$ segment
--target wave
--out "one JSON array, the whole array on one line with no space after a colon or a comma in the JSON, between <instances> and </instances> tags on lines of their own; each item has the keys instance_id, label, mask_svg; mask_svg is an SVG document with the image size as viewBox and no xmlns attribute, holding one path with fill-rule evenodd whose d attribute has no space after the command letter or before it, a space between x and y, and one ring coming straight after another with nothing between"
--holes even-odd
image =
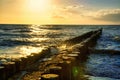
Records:
<instances>
[{"instance_id":1,"label":"wave","mask_svg":"<svg viewBox=\"0 0 120 80\"><path fill-rule=\"evenodd\" d=\"M33 42L24 41L14 40L4 40L0 41L0 46L10 46L8 47L14 46L25 45L29 45L33 44ZM35 44L36 43L34 43L34 44Z\"/></svg>"},{"instance_id":2,"label":"wave","mask_svg":"<svg viewBox=\"0 0 120 80\"><path fill-rule=\"evenodd\" d=\"M119 70L120 66L120 55L116 55L106 54L91 54L89 57L88 61L86 67L87 65L87 70L88 74L95 76L103 77L107 77L112 78L120 79L120 74L119 76L120 72L120 68Z\"/></svg>"}]
</instances>

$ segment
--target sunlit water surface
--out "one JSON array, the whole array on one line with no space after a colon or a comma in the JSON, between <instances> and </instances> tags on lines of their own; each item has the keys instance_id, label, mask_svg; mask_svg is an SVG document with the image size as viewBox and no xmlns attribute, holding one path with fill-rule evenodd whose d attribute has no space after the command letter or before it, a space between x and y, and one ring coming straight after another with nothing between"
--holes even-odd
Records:
<instances>
[{"instance_id":1,"label":"sunlit water surface","mask_svg":"<svg viewBox=\"0 0 120 80\"><path fill-rule=\"evenodd\" d=\"M55 45L62 41L78 36L91 30L93 29L89 28L85 28L88 26L84 27L86 26L75 26L59 25L49 25L45 26L44 24L44 26L40 25L0 25L0 56L5 57L9 57L10 55L11 59L13 57L19 57L27 55L30 55L32 53L37 53L41 51L42 51L43 48L51 45Z\"/></svg>"},{"instance_id":2,"label":"sunlit water surface","mask_svg":"<svg viewBox=\"0 0 120 80\"><path fill-rule=\"evenodd\" d=\"M120 50L120 26L112 26L94 25L72 25L49 25L45 26L37 25L0 25L0 57L11 58L16 58L24 56L29 55L32 53L38 53L42 51L42 49L51 45L56 45L62 41L75 37L76 37L92 30L95 30L99 28L103 28L103 33L97 44L95 48L100 49L107 49ZM86 71L89 76L90 74L90 79L93 80L120 80L120 55L116 55L102 54L104 53L98 54L94 53L87 57L89 57L89 58L86 63Z\"/></svg>"}]
</instances>

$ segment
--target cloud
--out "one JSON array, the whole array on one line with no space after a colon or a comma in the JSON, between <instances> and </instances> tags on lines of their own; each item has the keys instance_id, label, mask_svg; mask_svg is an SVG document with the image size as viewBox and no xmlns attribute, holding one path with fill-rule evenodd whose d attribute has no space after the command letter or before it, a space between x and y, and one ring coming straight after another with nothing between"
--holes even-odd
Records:
<instances>
[{"instance_id":1,"label":"cloud","mask_svg":"<svg viewBox=\"0 0 120 80\"><path fill-rule=\"evenodd\" d=\"M59 19L65 19L65 17L60 15L53 15L52 18Z\"/></svg>"},{"instance_id":2,"label":"cloud","mask_svg":"<svg viewBox=\"0 0 120 80\"><path fill-rule=\"evenodd\" d=\"M83 5L69 5L67 6L54 6L53 11L52 9L53 13L51 14L51 18L58 19L72 19L70 18L79 19L77 18L82 19L90 19L100 21L114 22L118 23L116 22L120 22L120 9L104 9L94 10L93 8L89 8Z\"/></svg>"},{"instance_id":3,"label":"cloud","mask_svg":"<svg viewBox=\"0 0 120 80\"><path fill-rule=\"evenodd\" d=\"M60 18L58 19L65 18L63 19L68 18L69 18L74 15L74 16L77 15L82 15L83 13L82 14L83 11L81 10L85 10L83 8L85 7L82 5L71 5L69 6L65 6L59 7L61 6L57 7L59 6L54 6L53 10L51 11L53 11L51 15L53 19L54 18Z\"/></svg>"},{"instance_id":4,"label":"cloud","mask_svg":"<svg viewBox=\"0 0 120 80\"><path fill-rule=\"evenodd\" d=\"M76 5L72 6L68 6L64 8L65 12L72 13L73 14L77 14L81 13L81 9L82 11L84 7L83 5Z\"/></svg>"},{"instance_id":5,"label":"cloud","mask_svg":"<svg viewBox=\"0 0 120 80\"><path fill-rule=\"evenodd\" d=\"M120 9L105 9L103 10L99 10L96 12L91 12L87 15L86 16L92 17L94 19L108 21L115 22L119 22L120 20Z\"/></svg>"}]
</instances>

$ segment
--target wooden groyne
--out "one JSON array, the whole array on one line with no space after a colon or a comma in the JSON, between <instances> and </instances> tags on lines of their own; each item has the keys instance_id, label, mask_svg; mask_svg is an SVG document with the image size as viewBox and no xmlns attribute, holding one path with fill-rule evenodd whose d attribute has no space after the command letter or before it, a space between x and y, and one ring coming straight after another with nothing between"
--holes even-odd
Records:
<instances>
[{"instance_id":1,"label":"wooden groyne","mask_svg":"<svg viewBox=\"0 0 120 80\"><path fill-rule=\"evenodd\" d=\"M79 36L65 41L60 44L67 44L67 46L74 45L79 43L90 37L92 36L90 35L93 35L97 33L98 31L99 33L97 34L101 34L102 33L102 29L98 29L100 30L92 31L91 31ZM98 37L99 37L99 36L98 35Z\"/></svg>"},{"instance_id":2,"label":"wooden groyne","mask_svg":"<svg viewBox=\"0 0 120 80\"><path fill-rule=\"evenodd\" d=\"M24 57L22 57L19 59L14 59L9 62L6 62L0 65L0 79L2 80L6 80L11 76L16 73L27 69L25 68L30 65L35 63L36 61L41 60L40 62L39 69L40 74L33 78L35 80L79 80L78 78L79 72L77 71L80 60L82 60L83 56L86 56L88 53L88 48L95 45L96 41L99 37L102 32L102 29L98 29L100 30L92 31L91 31L75 38L68 40L65 41L61 44L67 44L68 47L69 45L69 49L65 50L62 51L57 54L53 55L49 58L45 58L45 56L49 56L47 55L51 53L51 52L50 48L45 48L41 53L37 54L32 54L28 56ZM26 80L30 80L26 78L28 77L24 77L21 79Z\"/></svg>"},{"instance_id":3,"label":"wooden groyne","mask_svg":"<svg viewBox=\"0 0 120 80\"><path fill-rule=\"evenodd\" d=\"M96 42L102 32L101 28L100 30L92 31L85 34L78 38L79 37L73 38L73 39L69 41L69 40L66 42L71 42L73 44L74 42L78 44L76 44L71 46L72 47L67 50L62 51L58 54L52 57L52 60L49 60L43 63L40 67L41 71L43 71L43 73L41 73L41 80L80 80L80 76L79 65L80 67L79 63L83 60L84 60L84 57L88 55L86 54L90 54L88 52L88 48L95 45ZM58 75L57 78L52 76L52 78L50 74L53 74ZM45 76L45 75L50 75L46 77ZM56 67L60 67L59 69ZM78 39L80 40L75 40ZM53 67L54 65L54 69ZM80 38L82 39L79 39Z\"/></svg>"},{"instance_id":4,"label":"wooden groyne","mask_svg":"<svg viewBox=\"0 0 120 80\"><path fill-rule=\"evenodd\" d=\"M99 29L99 30L88 32L89 36L85 37L87 35L83 34L81 38L80 36L78 37L83 39L76 40L75 38L71 40L73 40L74 41L68 40L67 39L65 43L64 41L64 44L68 44L69 41L73 44L75 42L77 43L74 45L69 45L68 49L66 51L66 49L62 51L61 51L57 54L52 56L51 59L45 60L47 61L41 62L41 63L39 67L39 76L36 76L36 74L26 75L23 79L23 80L32 79L34 78L36 80L39 78L39 80L78 80L82 79L80 80L86 80L81 78L80 79L81 72L80 74L79 65L80 67L79 63L83 60L84 62L84 57L88 55L86 54L89 54L88 48L95 45L95 44L97 40L101 34L102 33L102 29Z\"/></svg>"}]
</instances>

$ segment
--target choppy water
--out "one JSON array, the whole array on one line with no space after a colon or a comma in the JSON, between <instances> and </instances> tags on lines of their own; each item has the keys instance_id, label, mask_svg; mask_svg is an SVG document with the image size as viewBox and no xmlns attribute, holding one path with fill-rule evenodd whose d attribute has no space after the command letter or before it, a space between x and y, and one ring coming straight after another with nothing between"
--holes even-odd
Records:
<instances>
[{"instance_id":1,"label":"choppy water","mask_svg":"<svg viewBox=\"0 0 120 80\"><path fill-rule=\"evenodd\" d=\"M116 26L112 25L111 26L107 25L106 26L100 25L78 25L48 25L44 26L38 25L2 25L1 23L0 28L0 57L19 57L25 55L29 55L32 53L37 53L41 51L44 47L52 45L55 45L62 41L81 35L86 32L100 28L103 28L103 33L97 44L95 48L100 49L107 49L120 50L120 26ZM94 54L94 53L90 55L88 60L86 64L87 70L86 68L87 73L89 73L91 77L89 77L93 80L115 80L113 79L119 80L120 78L120 55L112 55L112 56L108 54Z\"/></svg>"},{"instance_id":2,"label":"choppy water","mask_svg":"<svg viewBox=\"0 0 120 80\"><path fill-rule=\"evenodd\" d=\"M13 57L13 56L17 55L18 58L18 55L30 55L28 54L32 53L36 52L34 53L40 52L43 47L56 44L67 39L75 37L87 32L91 30L96 28L97 27L91 28L85 28L88 26L84 27L86 26L75 26L59 25L53 25L55 26L51 25L44 26L38 25L0 25L0 56L9 56Z\"/></svg>"},{"instance_id":3,"label":"choppy water","mask_svg":"<svg viewBox=\"0 0 120 80\"><path fill-rule=\"evenodd\" d=\"M112 55L113 54L105 53L97 54L99 53L92 53L94 54L90 54L89 59L87 61L87 65L86 63L87 70L86 68L87 73L91 76L90 79L93 80L120 80L120 55L119 55L120 53ZM96 44L95 49L104 49L108 50L111 49L116 50L120 50L120 28L116 26L107 26L103 28L103 32L101 37L100 38L97 42L97 46Z\"/></svg>"}]
</instances>

